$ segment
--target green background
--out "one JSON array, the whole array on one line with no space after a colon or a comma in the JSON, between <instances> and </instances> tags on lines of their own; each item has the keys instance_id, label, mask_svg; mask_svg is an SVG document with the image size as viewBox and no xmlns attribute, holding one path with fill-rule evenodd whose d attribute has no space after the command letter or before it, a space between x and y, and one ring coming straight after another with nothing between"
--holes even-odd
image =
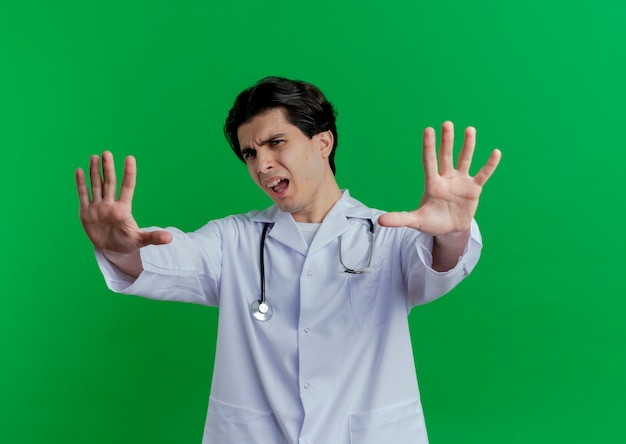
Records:
<instances>
[{"instance_id":1,"label":"green background","mask_svg":"<svg viewBox=\"0 0 626 444\"><path fill-rule=\"evenodd\" d=\"M453 119L459 133L470 124L479 130L475 165L482 164L495 146L503 150L502 164L485 188L477 217L484 236L483 256L475 272L447 297L413 311L410 318L425 412L432 443L625 443L626 385L624 250L625 80L626 2L620 0L573 3L568 1L303 1L252 2L101 0L89 2L0 1L0 171L1 185L0 434L1 443L200 443L210 387L217 309L116 295L106 289L79 221L73 174L76 167L87 167L89 154L111 149L119 163L128 153L137 156L139 172L134 211L140 225L174 226L191 231L213 218L268 206L270 202L255 186L222 137L222 123L236 93L264 76L279 75L307 80L319 85L339 110L338 182L368 205L389 210L414 209L422 196L421 129Z\"/></svg>"}]
</instances>

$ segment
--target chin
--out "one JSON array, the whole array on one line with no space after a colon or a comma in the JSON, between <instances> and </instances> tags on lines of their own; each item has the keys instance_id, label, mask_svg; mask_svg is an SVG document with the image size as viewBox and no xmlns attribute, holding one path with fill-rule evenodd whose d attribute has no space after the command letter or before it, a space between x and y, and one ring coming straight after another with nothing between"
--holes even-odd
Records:
<instances>
[{"instance_id":1,"label":"chin","mask_svg":"<svg viewBox=\"0 0 626 444\"><path fill-rule=\"evenodd\" d=\"M287 205L283 203L282 204L279 202L275 202L276 205L281 211L286 212L292 213L297 210L292 207L294 206Z\"/></svg>"},{"instance_id":2,"label":"chin","mask_svg":"<svg viewBox=\"0 0 626 444\"><path fill-rule=\"evenodd\" d=\"M274 200L275 205L282 211L284 212L293 213L298 211L299 207L293 203L289 203L283 200Z\"/></svg>"}]
</instances>

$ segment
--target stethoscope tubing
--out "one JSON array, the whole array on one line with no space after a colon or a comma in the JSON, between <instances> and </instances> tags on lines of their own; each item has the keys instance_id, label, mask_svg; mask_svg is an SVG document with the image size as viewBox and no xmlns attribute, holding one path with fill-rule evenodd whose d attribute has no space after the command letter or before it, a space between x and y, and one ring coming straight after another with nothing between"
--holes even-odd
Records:
<instances>
[{"instance_id":1,"label":"stethoscope tubing","mask_svg":"<svg viewBox=\"0 0 626 444\"><path fill-rule=\"evenodd\" d=\"M266 304L265 293L265 263L264 259L265 243L266 236L270 225L269 223L265 223L263 229L260 242L260 274L261 304Z\"/></svg>"},{"instance_id":2,"label":"stethoscope tubing","mask_svg":"<svg viewBox=\"0 0 626 444\"><path fill-rule=\"evenodd\" d=\"M266 321L272 318L273 310L266 298L265 293L265 262L264 258L265 248L265 242L271 223L265 222L261 236L260 243L260 254L259 258L260 262L260 299L253 301L249 307L252 316L259 321ZM355 274L361 274L366 272L370 267L372 259L374 225L371 219L366 219L369 224L369 241L368 262L365 269L355 269L347 267L343 261L341 247L341 240L342 236L339 237L339 261L346 273Z\"/></svg>"},{"instance_id":3,"label":"stethoscope tubing","mask_svg":"<svg viewBox=\"0 0 626 444\"><path fill-rule=\"evenodd\" d=\"M362 274L366 272L369 268L371 264L372 256L372 247L374 231L374 225L371 219L366 219L369 224L369 243L370 247L368 250L368 261L367 265L365 269L355 269L347 267L344 263L342 257L342 247L341 249L342 241L342 236L340 236L338 241L339 245L339 261L343 268L344 268L344 272L351 274Z\"/></svg>"}]
</instances>

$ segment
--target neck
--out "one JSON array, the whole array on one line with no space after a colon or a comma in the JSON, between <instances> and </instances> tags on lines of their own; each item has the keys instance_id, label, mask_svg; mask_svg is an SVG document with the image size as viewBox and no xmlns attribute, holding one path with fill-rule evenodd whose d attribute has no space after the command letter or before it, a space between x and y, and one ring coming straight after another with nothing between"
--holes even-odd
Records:
<instances>
[{"instance_id":1,"label":"neck","mask_svg":"<svg viewBox=\"0 0 626 444\"><path fill-rule=\"evenodd\" d=\"M328 191L320 192L320 197L317 205L307 211L303 211L291 214L296 222L313 223L321 223L327 214L342 196L342 192L336 182L333 187L329 187Z\"/></svg>"}]
</instances>

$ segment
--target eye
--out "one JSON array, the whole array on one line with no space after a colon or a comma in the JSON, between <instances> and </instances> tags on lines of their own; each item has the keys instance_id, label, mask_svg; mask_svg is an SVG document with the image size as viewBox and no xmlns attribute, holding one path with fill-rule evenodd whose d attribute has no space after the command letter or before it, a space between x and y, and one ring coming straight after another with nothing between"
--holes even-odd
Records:
<instances>
[{"instance_id":1,"label":"eye","mask_svg":"<svg viewBox=\"0 0 626 444\"><path fill-rule=\"evenodd\" d=\"M272 146L276 146L284 142L284 140L282 139L274 139L270 141L270 145Z\"/></svg>"},{"instance_id":2,"label":"eye","mask_svg":"<svg viewBox=\"0 0 626 444\"><path fill-rule=\"evenodd\" d=\"M247 161L255 157L256 153L256 151L251 149L246 149L242 152L242 156L245 161Z\"/></svg>"}]
</instances>

